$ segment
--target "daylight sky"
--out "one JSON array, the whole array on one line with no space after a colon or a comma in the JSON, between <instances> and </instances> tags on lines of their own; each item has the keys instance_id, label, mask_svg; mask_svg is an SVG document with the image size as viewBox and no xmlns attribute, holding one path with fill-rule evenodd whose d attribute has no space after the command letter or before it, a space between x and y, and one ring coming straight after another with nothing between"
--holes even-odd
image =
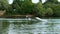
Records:
<instances>
[{"instance_id":1,"label":"daylight sky","mask_svg":"<svg viewBox=\"0 0 60 34\"><path fill-rule=\"evenodd\" d=\"M35 3L39 2L39 0L32 0L33 3ZM13 2L13 0L9 0L9 4L12 4ZM42 4L43 3L47 0L42 0ZM58 0L59 1L60 3L60 0Z\"/></svg>"},{"instance_id":2,"label":"daylight sky","mask_svg":"<svg viewBox=\"0 0 60 34\"><path fill-rule=\"evenodd\" d=\"M60 0L57 1L60 2Z\"/></svg>"}]
</instances>

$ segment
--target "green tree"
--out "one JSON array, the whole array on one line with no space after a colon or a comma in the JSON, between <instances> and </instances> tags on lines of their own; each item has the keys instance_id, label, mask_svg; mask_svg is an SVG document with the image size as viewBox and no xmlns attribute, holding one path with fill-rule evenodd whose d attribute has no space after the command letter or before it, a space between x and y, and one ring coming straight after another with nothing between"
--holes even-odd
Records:
<instances>
[{"instance_id":1,"label":"green tree","mask_svg":"<svg viewBox=\"0 0 60 34\"><path fill-rule=\"evenodd\" d=\"M38 8L35 10L39 10L37 12L38 14L37 15L44 17L45 15L45 9L42 4L43 3L38 2L40 3L38 3L36 8Z\"/></svg>"},{"instance_id":2,"label":"green tree","mask_svg":"<svg viewBox=\"0 0 60 34\"><path fill-rule=\"evenodd\" d=\"M7 0L0 0L1 5L6 9L7 9L9 5Z\"/></svg>"},{"instance_id":3,"label":"green tree","mask_svg":"<svg viewBox=\"0 0 60 34\"><path fill-rule=\"evenodd\" d=\"M47 10L47 8L51 8L53 11L53 16L58 17L60 16L59 13L60 15L60 4L55 4L48 3L44 4L44 6Z\"/></svg>"},{"instance_id":4,"label":"green tree","mask_svg":"<svg viewBox=\"0 0 60 34\"><path fill-rule=\"evenodd\" d=\"M0 10L4 9L3 8L2 4L0 2Z\"/></svg>"},{"instance_id":5,"label":"green tree","mask_svg":"<svg viewBox=\"0 0 60 34\"><path fill-rule=\"evenodd\" d=\"M33 5L31 1L29 0L25 0L23 4L22 2L21 9L21 11L19 11L23 14L31 14L32 13Z\"/></svg>"},{"instance_id":6,"label":"green tree","mask_svg":"<svg viewBox=\"0 0 60 34\"><path fill-rule=\"evenodd\" d=\"M51 9L52 8L54 12L54 16L59 17L60 17L60 4L56 4L52 5Z\"/></svg>"},{"instance_id":7,"label":"green tree","mask_svg":"<svg viewBox=\"0 0 60 34\"><path fill-rule=\"evenodd\" d=\"M19 14L20 10L21 12L21 7L22 3L21 5L21 0L14 0L13 4L12 5L13 11L15 14Z\"/></svg>"},{"instance_id":8,"label":"green tree","mask_svg":"<svg viewBox=\"0 0 60 34\"><path fill-rule=\"evenodd\" d=\"M14 0L13 5L12 3L13 9L16 9L15 13L16 12L18 14L31 14L32 12L33 5L31 1L32 0Z\"/></svg>"},{"instance_id":9,"label":"green tree","mask_svg":"<svg viewBox=\"0 0 60 34\"><path fill-rule=\"evenodd\" d=\"M51 8L47 8L46 11L46 16L50 17L51 16L53 15L53 10Z\"/></svg>"},{"instance_id":10,"label":"green tree","mask_svg":"<svg viewBox=\"0 0 60 34\"><path fill-rule=\"evenodd\" d=\"M1 5L2 9L5 9L6 11L6 15L8 15L12 14L13 9L11 5L10 6L7 0L0 0Z\"/></svg>"}]
</instances>

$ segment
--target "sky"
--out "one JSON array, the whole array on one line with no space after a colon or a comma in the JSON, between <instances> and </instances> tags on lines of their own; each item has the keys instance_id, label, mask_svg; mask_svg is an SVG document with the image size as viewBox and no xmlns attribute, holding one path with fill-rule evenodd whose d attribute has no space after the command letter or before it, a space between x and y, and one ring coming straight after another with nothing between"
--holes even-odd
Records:
<instances>
[{"instance_id":1,"label":"sky","mask_svg":"<svg viewBox=\"0 0 60 34\"><path fill-rule=\"evenodd\" d=\"M33 3L38 3L40 1L38 0L32 0ZM13 3L13 0L10 0L8 1L10 5L11 4ZM43 3L47 0L42 0L42 4ZM57 1L60 2L60 0Z\"/></svg>"},{"instance_id":2,"label":"sky","mask_svg":"<svg viewBox=\"0 0 60 34\"><path fill-rule=\"evenodd\" d=\"M60 0L57 1L60 2Z\"/></svg>"},{"instance_id":3,"label":"sky","mask_svg":"<svg viewBox=\"0 0 60 34\"><path fill-rule=\"evenodd\" d=\"M13 3L13 0L10 0L8 1L10 5L11 4Z\"/></svg>"},{"instance_id":4,"label":"sky","mask_svg":"<svg viewBox=\"0 0 60 34\"><path fill-rule=\"evenodd\" d=\"M38 3L40 1L38 0L32 0L32 3Z\"/></svg>"}]
</instances>

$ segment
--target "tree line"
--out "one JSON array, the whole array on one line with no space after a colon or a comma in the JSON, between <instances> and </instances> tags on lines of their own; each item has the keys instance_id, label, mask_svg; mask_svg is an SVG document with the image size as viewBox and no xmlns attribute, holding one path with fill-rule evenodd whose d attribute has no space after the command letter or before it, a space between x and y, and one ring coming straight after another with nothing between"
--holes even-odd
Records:
<instances>
[{"instance_id":1,"label":"tree line","mask_svg":"<svg viewBox=\"0 0 60 34\"><path fill-rule=\"evenodd\" d=\"M59 2L56 0L48 0L44 3L41 2L41 0L40 1L39 3L35 4L31 2L33 1L29 0L13 0L15 1L11 4L8 4L8 2L4 0L0 0L0 10L1 10L5 9L6 11L6 15L17 15L15 14L22 15L32 15L40 17L60 17L60 2Z\"/></svg>"}]
</instances>

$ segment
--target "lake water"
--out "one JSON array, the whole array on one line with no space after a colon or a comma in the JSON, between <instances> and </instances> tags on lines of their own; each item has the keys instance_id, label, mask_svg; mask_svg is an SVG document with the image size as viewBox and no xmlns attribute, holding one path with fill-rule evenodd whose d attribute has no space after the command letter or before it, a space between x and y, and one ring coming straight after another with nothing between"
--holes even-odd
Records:
<instances>
[{"instance_id":1,"label":"lake water","mask_svg":"<svg viewBox=\"0 0 60 34\"><path fill-rule=\"evenodd\" d=\"M0 20L0 34L60 34L60 19L41 19L46 21L39 21L28 23L29 21L28 20L25 22L20 22L22 23L18 22L19 20L19 18L17 22L13 22L5 20L3 21L4 20Z\"/></svg>"}]
</instances>

